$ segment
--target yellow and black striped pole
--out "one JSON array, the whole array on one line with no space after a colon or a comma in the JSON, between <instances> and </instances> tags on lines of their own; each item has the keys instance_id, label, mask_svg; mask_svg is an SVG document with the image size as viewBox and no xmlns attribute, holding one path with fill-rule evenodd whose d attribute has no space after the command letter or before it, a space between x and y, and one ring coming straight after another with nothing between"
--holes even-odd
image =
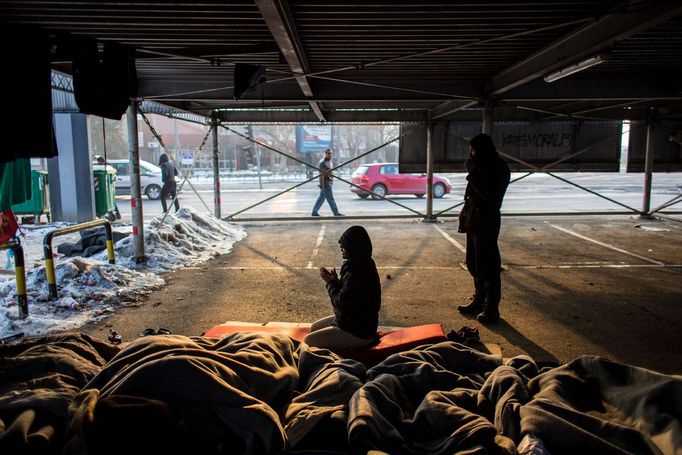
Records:
<instances>
[{"instance_id":1,"label":"yellow and black striped pole","mask_svg":"<svg viewBox=\"0 0 682 455\"><path fill-rule=\"evenodd\" d=\"M20 315L20 317L24 318L28 316L28 301L26 289L26 284L23 249L19 243L17 246L13 248L14 252L16 284L16 294Z\"/></svg>"},{"instance_id":2,"label":"yellow and black striped pole","mask_svg":"<svg viewBox=\"0 0 682 455\"><path fill-rule=\"evenodd\" d=\"M45 268L48 286L48 289L50 297L55 299L58 298L58 293L57 289L55 269L53 259L51 240L52 236L50 236L50 242L44 241L43 246L43 250L45 262ZM46 237L50 235L49 232Z\"/></svg>"},{"instance_id":3,"label":"yellow and black striped pole","mask_svg":"<svg viewBox=\"0 0 682 455\"><path fill-rule=\"evenodd\" d=\"M26 287L25 271L23 249L18 238L14 237L4 243L0 244L0 250L11 249L13 252L15 264L16 290L16 296L20 314L18 315L23 318L28 317L28 301Z\"/></svg>"}]
</instances>

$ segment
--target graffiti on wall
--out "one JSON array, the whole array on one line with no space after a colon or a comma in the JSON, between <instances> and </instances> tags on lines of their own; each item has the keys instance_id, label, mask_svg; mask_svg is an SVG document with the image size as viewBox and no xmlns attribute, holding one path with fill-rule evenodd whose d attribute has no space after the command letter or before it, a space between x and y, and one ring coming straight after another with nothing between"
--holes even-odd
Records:
<instances>
[{"instance_id":1,"label":"graffiti on wall","mask_svg":"<svg viewBox=\"0 0 682 455\"><path fill-rule=\"evenodd\" d=\"M569 133L548 133L546 134L530 133L524 134L503 134L503 146L529 147L569 147L573 140L573 134Z\"/></svg>"}]
</instances>

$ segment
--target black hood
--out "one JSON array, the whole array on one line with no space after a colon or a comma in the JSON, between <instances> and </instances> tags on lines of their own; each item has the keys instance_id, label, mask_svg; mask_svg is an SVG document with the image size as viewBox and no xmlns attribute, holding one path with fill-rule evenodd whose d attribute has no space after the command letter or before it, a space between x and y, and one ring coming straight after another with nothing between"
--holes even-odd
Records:
<instances>
[{"instance_id":1,"label":"black hood","mask_svg":"<svg viewBox=\"0 0 682 455\"><path fill-rule=\"evenodd\" d=\"M470 144L472 148L476 151L476 161L484 162L488 162L492 160L497 154L496 148L491 137L486 134L480 134L471 139Z\"/></svg>"},{"instance_id":2,"label":"black hood","mask_svg":"<svg viewBox=\"0 0 682 455\"><path fill-rule=\"evenodd\" d=\"M348 253L350 258L371 257L372 253L372 246L370 238L364 227L360 226L352 226L344 232L338 242Z\"/></svg>"},{"instance_id":3,"label":"black hood","mask_svg":"<svg viewBox=\"0 0 682 455\"><path fill-rule=\"evenodd\" d=\"M169 161L169 159L167 155L166 154L162 154L159 159L159 164L162 164Z\"/></svg>"}]
</instances>

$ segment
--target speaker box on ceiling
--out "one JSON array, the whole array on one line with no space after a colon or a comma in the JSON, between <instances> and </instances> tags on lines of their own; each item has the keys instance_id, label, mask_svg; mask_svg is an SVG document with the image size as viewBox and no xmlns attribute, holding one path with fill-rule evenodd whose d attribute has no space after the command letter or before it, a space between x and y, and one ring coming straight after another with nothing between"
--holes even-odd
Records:
<instances>
[{"instance_id":1,"label":"speaker box on ceiling","mask_svg":"<svg viewBox=\"0 0 682 455\"><path fill-rule=\"evenodd\" d=\"M265 69L261 66L236 63L234 69L234 98L239 99L259 85L266 81Z\"/></svg>"}]
</instances>

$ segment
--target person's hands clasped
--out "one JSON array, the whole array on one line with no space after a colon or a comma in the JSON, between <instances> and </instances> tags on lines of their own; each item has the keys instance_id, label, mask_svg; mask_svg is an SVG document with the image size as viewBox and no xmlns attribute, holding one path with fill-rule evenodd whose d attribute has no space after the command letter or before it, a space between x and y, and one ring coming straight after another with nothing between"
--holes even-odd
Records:
<instances>
[{"instance_id":1,"label":"person's hands clasped","mask_svg":"<svg viewBox=\"0 0 682 455\"><path fill-rule=\"evenodd\" d=\"M334 267L331 271L325 268L326 267L321 267L320 270L320 275L323 280L325 283L329 283L329 282L334 280L338 280L338 277L336 269Z\"/></svg>"}]
</instances>

